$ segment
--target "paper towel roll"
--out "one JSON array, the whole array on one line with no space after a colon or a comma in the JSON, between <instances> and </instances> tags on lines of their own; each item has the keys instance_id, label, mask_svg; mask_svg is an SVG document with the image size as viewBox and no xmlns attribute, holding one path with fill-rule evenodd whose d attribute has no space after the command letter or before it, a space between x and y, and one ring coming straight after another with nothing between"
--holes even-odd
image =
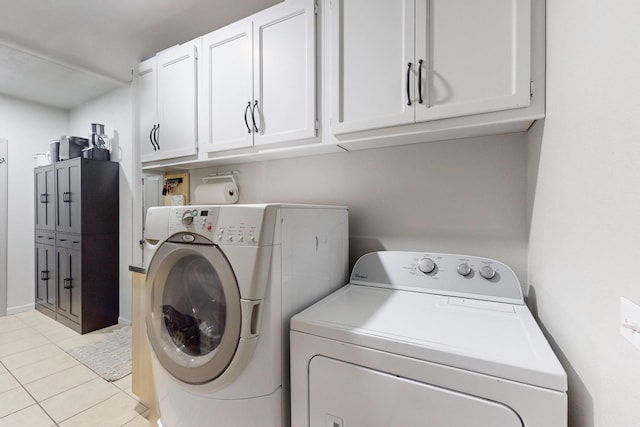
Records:
<instances>
[{"instance_id":1,"label":"paper towel roll","mask_svg":"<svg viewBox=\"0 0 640 427\"><path fill-rule=\"evenodd\" d=\"M194 204L232 204L238 202L238 188L234 182L228 182L224 183L216 183L202 184L196 187L194 197Z\"/></svg>"}]
</instances>

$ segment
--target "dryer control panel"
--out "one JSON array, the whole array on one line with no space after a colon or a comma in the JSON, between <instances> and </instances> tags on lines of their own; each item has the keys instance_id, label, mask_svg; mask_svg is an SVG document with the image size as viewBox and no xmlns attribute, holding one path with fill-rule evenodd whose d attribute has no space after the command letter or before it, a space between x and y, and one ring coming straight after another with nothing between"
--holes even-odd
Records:
<instances>
[{"instance_id":1,"label":"dryer control panel","mask_svg":"<svg viewBox=\"0 0 640 427\"><path fill-rule=\"evenodd\" d=\"M522 290L518 279L513 270L501 262L492 259L473 256L437 253L382 251L365 254L357 261L352 271L351 283L356 284L406 290L411 291L516 304L524 304Z\"/></svg>"}]
</instances>

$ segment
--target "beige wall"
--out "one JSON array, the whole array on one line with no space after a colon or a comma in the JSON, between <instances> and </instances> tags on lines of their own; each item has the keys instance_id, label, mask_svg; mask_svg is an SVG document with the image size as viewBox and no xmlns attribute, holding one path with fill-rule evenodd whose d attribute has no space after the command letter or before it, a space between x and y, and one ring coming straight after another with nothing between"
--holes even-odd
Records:
<instances>
[{"instance_id":1,"label":"beige wall","mask_svg":"<svg viewBox=\"0 0 640 427\"><path fill-rule=\"evenodd\" d=\"M214 171L239 170L240 203L279 202L346 205L349 209L350 223L350 255L352 264L360 255L373 250L406 250L463 253L496 258L512 266L523 281L526 277L526 244L527 234L526 211L526 133L515 133L496 136L420 144L238 165L211 169L196 169L191 174L191 193L204 176Z\"/></svg>"},{"instance_id":2,"label":"beige wall","mask_svg":"<svg viewBox=\"0 0 640 427\"><path fill-rule=\"evenodd\" d=\"M46 152L49 148L49 141L67 133L68 119L67 111L18 100L0 95L0 138L8 139L8 261L7 310L9 314L30 309L34 307L34 236L33 231L34 217L33 178L35 161L32 157L37 152Z\"/></svg>"},{"instance_id":3,"label":"beige wall","mask_svg":"<svg viewBox=\"0 0 640 427\"><path fill-rule=\"evenodd\" d=\"M640 113L640 55L639 42L640 3L636 1L592 2L567 0L547 2L547 115L544 123L538 123L529 133L530 197L529 204L531 215L529 254L529 301L552 339L569 376L570 426L575 427L632 427L640 425L640 352L619 334L619 299L623 296L640 305L640 291L638 271L640 255L640 132L638 128Z\"/></svg>"}]
</instances>

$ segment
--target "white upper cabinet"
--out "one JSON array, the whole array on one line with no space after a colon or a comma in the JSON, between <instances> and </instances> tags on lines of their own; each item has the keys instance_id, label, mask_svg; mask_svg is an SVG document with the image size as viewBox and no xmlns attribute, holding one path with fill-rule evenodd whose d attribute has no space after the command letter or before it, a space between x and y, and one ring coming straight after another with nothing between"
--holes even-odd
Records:
<instances>
[{"instance_id":1,"label":"white upper cabinet","mask_svg":"<svg viewBox=\"0 0 640 427\"><path fill-rule=\"evenodd\" d=\"M157 153L157 150L153 138L158 123L157 106L157 81L156 58L154 57L143 62L138 65L136 85L137 85L138 119L138 143L141 161L147 161L153 159Z\"/></svg>"},{"instance_id":2,"label":"white upper cabinet","mask_svg":"<svg viewBox=\"0 0 640 427\"><path fill-rule=\"evenodd\" d=\"M315 65L315 13L313 0L288 0L246 19L208 34L202 38L203 44L200 107L200 139L202 150L209 152L294 141L314 137L316 133Z\"/></svg>"},{"instance_id":3,"label":"white upper cabinet","mask_svg":"<svg viewBox=\"0 0 640 427\"><path fill-rule=\"evenodd\" d=\"M141 162L162 160L197 154L197 56L198 40L174 47L161 52L154 57L141 63L138 68L137 84L138 102L138 141L140 145Z\"/></svg>"},{"instance_id":4,"label":"white upper cabinet","mask_svg":"<svg viewBox=\"0 0 640 427\"><path fill-rule=\"evenodd\" d=\"M315 79L316 75L315 22L314 1L310 0L286 1L281 5L271 8L257 15L254 21L254 97L257 102L255 112L258 131L255 135L255 144L259 145L310 138L316 136L316 94Z\"/></svg>"},{"instance_id":5,"label":"white upper cabinet","mask_svg":"<svg viewBox=\"0 0 640 427\"><path fill-rule=\"evenodd\" d=\"M253 33L251 20L243 20L202 37L202 69L200 107L200 120L201 126L200 141L204 151L209 151L253 146L253 137L251 111L253 100L253 60Z\"/></svg>"},{"instance_id":6,"label":"white upper cabinet","mask_svg":"<svg viewBox=\"0 0 640 427\"><path fill-rule=\"evenodd\" d=\"M414 62L415 39L414 0L390 0L373 2L365 0L334 0L331 5L332 19L332 79L333 85L332 102L332 128L335 133L410 123L414 121L414 108L408 105L406 88L408 64ZM415 91L412 85L410 90L412 99ZM410 79L409 84L413 85L414 80Z\"/></svg>"},{"instance_id":7,"label":"white upper cabinet","mask_svg":"<svg viewBox=\"0 0 640 427\"><path fill-rule=\"evenodd\" d=\"M527 107L530 103L531 59L531 0L390 0L375 2L364 0L331 0L332 130L337 134Z\"/></svg>"}]
</instances>

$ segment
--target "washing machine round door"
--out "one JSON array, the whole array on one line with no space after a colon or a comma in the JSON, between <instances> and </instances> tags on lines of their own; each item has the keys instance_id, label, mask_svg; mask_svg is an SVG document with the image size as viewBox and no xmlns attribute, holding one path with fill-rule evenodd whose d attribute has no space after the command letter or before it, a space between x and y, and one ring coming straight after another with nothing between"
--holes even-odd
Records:
<instances>
[{"instance_id":1,"label":"washing machine round door","mask_svg":"<svg viewBox=\"0 0 640 427\"><path fill-rule=\"evenodd\" d=\"M148 305L146 315L147 333L153 350L163 367L172 375L181 381L192 384L202 384L213 380L223 373L233 358L240 338L241 322L241 309L239 288L233 271L223 252L210 241L200 237L189 243L182 243L181 235L160 245L149 266L146 287Z\"/></svg>"}]
</instances>

